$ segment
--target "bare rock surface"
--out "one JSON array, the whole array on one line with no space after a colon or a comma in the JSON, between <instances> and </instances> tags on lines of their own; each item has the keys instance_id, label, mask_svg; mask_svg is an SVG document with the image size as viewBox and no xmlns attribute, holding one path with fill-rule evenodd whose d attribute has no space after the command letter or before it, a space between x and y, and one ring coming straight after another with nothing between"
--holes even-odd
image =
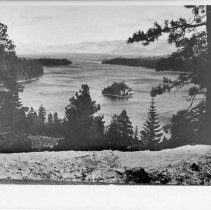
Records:
<instances>
[{"instance_id":1,"label":"bare rock surface","mask_svg":"<svg viewBox=\"0 0 211 210\"><path fill-rule=\"evenodd\" d=\"M203 145L196 145L192 146L185 146L177 148L160 151L121 152L108 150L104 151L78 151L56 152L40 152L28 153L0 154L0 180L25 180L29 183L35 180L42 182L44 181L63 182L71 183L75 182L94 183L114 183L118 184L125 183L149 184L192 185L211 185L211 146Z\"/></svg>"}]
</instances>

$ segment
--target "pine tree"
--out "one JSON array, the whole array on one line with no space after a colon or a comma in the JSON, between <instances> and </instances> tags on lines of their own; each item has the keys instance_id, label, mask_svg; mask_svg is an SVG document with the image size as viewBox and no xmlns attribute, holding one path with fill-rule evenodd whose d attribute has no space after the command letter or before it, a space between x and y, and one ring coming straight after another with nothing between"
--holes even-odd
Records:
<instances>
[{"instance_id":1,"label":"pine tree","mask_svg":"<svg viewBox=\"0 0 211 210\"><path fill-rule=\"evenodd\" d=\"M43 106L42 103L40 107L39 106L38 114L38 118L39 118L42 125L46 124L45 123L46 117L46 110Z\"/></svg>"},{"instance_id":2,"label":"pine tree","mask_svg":"<svg viewBox=\"0 0 211 210\"><path fill-rule=\"evenodd\" d=\"M117 121L119 129L120 134L122 138L125 142L126 143L127 143L132 140L134 132L133 134L133 127L131 121L130 121L126 111L124 108L123 110L119 116L117 117Z\"/></svg>"},{"instance_id":3,"label":"pine tree","mask_svg":"<svg viewBox=\"0 0 211 210\"><path fill-rule=\"evenodd\" d=\"M107 145L111 147L113 149L127 149L127 147L132 145L133 137L134 136L133 129L131 121L130 121L126 111L124 110L119 114L121 115L114 115L112 118L110 125L107 127L106 138Z\"/></svg>"},{"instance_id":4,"label":"pine tree","mask_svg":"<svg viewBox=\"0 0 211 210\"><path fill-rule=\"evenodd\" d=\"M15 46L12 41L8 38L7 26L1 23L0 24L0 82L3 86L0 89L0 120L1 118L0 126L4 129L11 130L23 130L25 117L25 112L28 110L24 107L23 107L19 97L19 92L23 91L23 87L17 83L17 71L15 61L17 58L15 54Z\"/></svg>"},{"instance_id":5,"label":"pine tree","mask_svg":"<svg viewBox=\"0 0 211 210\"><path fill-rule=\"evenodd\" d=\"M89 88L87 84L82 84L81 90L75 94L75 96L70 98L70 104L66 108L65 116L67 120L65 124L66 129L65 140L58 146L62 149L89 149L98 144L98 145L102 144L101 137L100 139L102 127L104 131L104 122L102 121L102 117L100 118L95 117L94 114L100 109L100 105L97 105L96 102L91 99Z\"/></svg>"},{"instance_id":6,"label":"pine tree","mask_svg":"<svg viewBox=\"0 0 211 210\"><path fill-rule=\"evenodd\" d=\"M151 100L150 107L148 114L148 118L144 124L143 130L139 133L141 133L141 139L144 144L146 147L147 148L151 150L155 150L158 146L158 145L161 140L162 135L163 135L161 131L162 130L160 122L158 118L157 109L156 111L155 102L152 96Z\"/></svg>"},{"instance_id":7,"label":"pine tree","mask_svg":"<svg viewBox=\"0 0 211 210\"><path fill-rule=\"evenodd\" d=\"M112 118L110 123L107 128L106 135L106 146L110 148L111 147L116 147L118 144L120 136L117 120L118 115L115 114Z\"/></svg>"},{"instance_id":8,"label":"pine tree","mask_svg":"<svg viewBox=\"0 0 211 210\"><path fill-rule=\"evenodd\" d=\"M51 113L49 113L48 116L48 126L51 127L53 126L53 117Z\"/></svg>"},{"instance_id":9,"label":"pine tree","mask_svg":"<svg viewBox=\"0 0 211 210\"><path fill-rule=\"evenodd\" d=\"M31 107L27 115L27 121L29 126L32 126L34 121L37 117L37 115L36 111L33 111L35 110Z\"/></svg>"},{"instance_id":10,"label":"pine tree","mask_svg":"<svg viewBox=\"0 0 211 210\"><path fill-rule=\"evenodd\" d=\"M58 113L56 111L53 116L53 124L56 126L58 126L60 122L59 118L58 117Z\"/></svg>"},{"instance_id":11,"label":"pine tree","mask_svg":"<svg viewBox=\"0 0 211 210\"><path fill-rule=\"evenodd\" d=\"M39 121L36 111L33 111L35 110L31 107L29 112L28 112L27 116L26 120L27 118L27 123L28 131L32 134L36 134L37 130L37 129L39 126Z\"/></svg>"},{"instance_id":12,"label":"pine tree","mask_svg":"<svg viewBox=\"0 0 211 210\"><path fill-rule=\"evenodd\" d=\"M56 137L59 137L64 135L63 130L64 132L63 128L64 124L63 124L61 119L59 119L58 114L56 111L53 115L53 120L52 125L53 123L52 128L53 128L51 136L52 135Z\"/></svg>"},{"instance_id":13,"label":"pine tree","mask_svg":"<svg viewBox=\"0 0 211 210\"><path fill-rule=\"evenodd\" d=\"M199 94L203 94L206 98L206 108L205 123L200 132L201 137L201 141L205 142L210 144L211 128L210 130L211 120L211 73L210 69L211 63L211 5L186 5L185 7L192 10L193 18L183 18L181 17L176 20L165 20L163 24L156 23L155 21L154 26L145 31L140 30L135 33L128 39L128 43L141 42L144 46L148 45L152 42L156 41L165 34L167 34L169 43L175 43L178 51L172 54L177 56L181 60L185 60L191 64L190 73L186 74L182 73L174 80L168 79L164 79L162 84L152 90L152 94L156 95L168 91L173 88L180 88L187 85L189 86L191 83L195 84L198 90L191 96L192 100Z\"/></svg>"},{"instance_id":14,"label":"pine tree","mask_svg":"<svg viewBox=\"0 0 211 210\"><path fill-rule=\"evenodd\" d=\"M134 136L134 140L137 141L138 141L138 126L135 127Z\"/></svg>"}]
</instances>

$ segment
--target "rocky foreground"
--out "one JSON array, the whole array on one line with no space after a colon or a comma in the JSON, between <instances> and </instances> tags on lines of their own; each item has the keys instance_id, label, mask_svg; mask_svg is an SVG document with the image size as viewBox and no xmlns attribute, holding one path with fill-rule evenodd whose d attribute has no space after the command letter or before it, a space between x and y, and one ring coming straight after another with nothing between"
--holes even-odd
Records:
<instances>
[{"instance_id":1,"label":"rocky foreground","mask_svg":"<svg viewBox=\"0 0 211 210\"><path fill-rule=\"evenodd\" d=\"M160 184L193 185L211 185L211 146L203 145L195 145L193 146L185 146L173 149L152 152L152 151L127 152L111 151L110 150L104 151L86 152L82 151L54 152L44 152L12 154L0 154L0 180L6 182L17 182L17 180L24 180L28 183L32 182L36 180L41 183L55 182L76 183L115 183L119 184L124 183L131 184L135 183L140 184Z\"/></svg>"}]
</instances>

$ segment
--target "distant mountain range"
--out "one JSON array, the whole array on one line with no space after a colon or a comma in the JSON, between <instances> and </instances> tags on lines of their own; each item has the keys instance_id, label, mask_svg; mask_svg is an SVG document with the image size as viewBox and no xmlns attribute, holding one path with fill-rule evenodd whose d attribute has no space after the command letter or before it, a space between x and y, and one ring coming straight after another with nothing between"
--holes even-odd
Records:
<instances>
[{"instance_id":1,"label":"distant mountain range","mask_svg":"<svg viewBox=\"0 0 211 210\"><path fill-rule=\"evenodd\" d=\"M36 54L51 53L70 53L101 54L168 54L172 52L176 49L174 45L169 43L165 40L156 41L148 46L143 46L139 43L131 44L127 44L126 41L122 40L116 40L112 41L90 42L83 42L76 44L59 45L39 46L40 51L35 51L35 49L30 49L28 46L24 51L22 48L22 52L27 52L22 54L32 53Z\"/></svg>"}]
</instances>

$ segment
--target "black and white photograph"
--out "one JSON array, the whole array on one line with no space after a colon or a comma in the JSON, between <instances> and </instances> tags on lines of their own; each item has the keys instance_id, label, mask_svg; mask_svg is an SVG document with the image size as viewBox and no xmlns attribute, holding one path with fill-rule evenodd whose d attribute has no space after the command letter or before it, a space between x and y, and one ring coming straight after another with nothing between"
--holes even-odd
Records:
<instances>
[{"instance_id":1,"label":"black and white photograph","mask_svg":"<svg viewBox=\"0 0 211 210\"><path fill-rule=\"evenodd\" d=\"M73 4L40 4L28 4L17 0L16 4L0 2L0 184L13 184L68 185L83 184L106 185L110 184L125 185L175 185L196 186L211 185L211 5L203 5L115 4L90 4L81 2Z\"/></svg>"}]
</instances>

